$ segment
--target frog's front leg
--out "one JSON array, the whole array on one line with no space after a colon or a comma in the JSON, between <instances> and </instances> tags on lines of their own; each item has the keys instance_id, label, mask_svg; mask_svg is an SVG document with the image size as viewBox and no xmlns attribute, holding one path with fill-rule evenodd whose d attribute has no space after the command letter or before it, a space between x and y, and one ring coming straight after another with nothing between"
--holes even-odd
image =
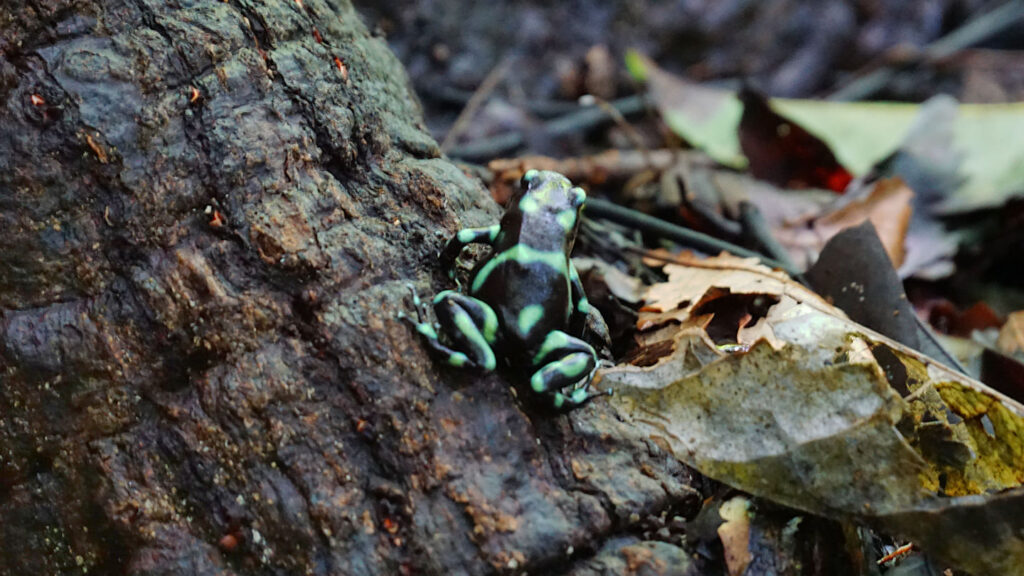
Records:
<instances>
[{"instance_id":1,"label":"frog's front leg","mask_svg":"<svg viewBox=\"0 0 1024 576\"><path fill-rule=\"evenodd\" d=\"M491 371L496 368L496 358L492 348L497 339L498 321L495 312L485 303L476 299L450 290L439 293L433 300L434 309L442 332L452 346L442 343L433 325L424 320L422 311L417 301L418 323L413 323L416 329L424 338L431 351L443 359L450 365L458 367L471 367Z\"/></svg>"},{"instance_id":2,"label":"frog's front leg","mask_svg":"<svg viewBox=\"0 0 1024 576\"><path fill-rule=\"evenodd\" d=\"M442 268L450 278L454 278L456 261L464 248L471 243L481 243L493 245L500 232L500 224L480 228L470 228L461 230L449 240L439 257Z\"/></svg>"},{"instance_id":3,"label":"frog's front leg","mask_svg":"<svg viewBox=\"0 0 1024 576\"><path fill-rule=\"evenodd\" d=\"M594 397L610 394L610 391L596 392L590 388L590 380L598 362L597 355L592 346L580 339L569 335L561 331L554 331L548 334L533 360L533 365L540 368L533 374L530 380L531 388L538 393L553 393L554 408L573 407L581 406ZM561 390L568 387L573 387L564 394Z\"/></svg>"},{"instance_id":4,"label":"frog's front leg","mask_svg":"<svg viewBox=\"0 0 1024 576\"><path fill-rule=\"evenodd\" d=\"M581 280L575 267L570 260L569 268L572 304L572 309L570 313L569 329L572 334L584 335L588 330L590 334L587 339L602 348L602 352L610 356L611 339L606 322L597 308L590 304L583 289Z\"/></svg>"}]
</instances>

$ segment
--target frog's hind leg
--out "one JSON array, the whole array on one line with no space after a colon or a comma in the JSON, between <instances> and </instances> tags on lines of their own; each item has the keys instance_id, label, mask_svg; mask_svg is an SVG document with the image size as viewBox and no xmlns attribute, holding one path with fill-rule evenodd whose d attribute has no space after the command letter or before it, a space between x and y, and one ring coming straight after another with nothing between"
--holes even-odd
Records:
<instances>
[{"instance_id":1,"label":"frog's hind leg","mask_svg":"<svg viewBox=\"0 0 1024 576\"><path fill-rule=\"evenodd\" d=\"M496 366L496 358L492 348L496 340L498 324L497 317L493 310L484 302L449 290L440 293L433 299L433 303L441 333L445 335L450 345L442 343L434 326L424 320L425 314L416 297L419 322L413 322L414 327L423 337L431 351L452 366L479 368L488 371L494 370Z\"/></svg>"},{"instance_id":2,"label":"frog's hind leg","mask_svg":"<svg viewBox=\"0 0 1024 576\"><path fill-rule=\"evenodd\" d=\"M536 393L552 393L555 408L572 408L581 406L596 397L610 394L610 391L595 391L590 386L590 380L598 365L597 355L593 347L584 341L560 331L554 331L548 334L535 357L533 364L541 367L532 376L530 381L531 387ZM560 390L568 387L572 388L564 393Z\"/></svg>"},{"instance_id":3,"label":"frog's hind leg","mask_svg":"<svg viewBox=\"0 0 1024 576\"><path fill-rule=\"evenodd\" d=\"M484 301L449 290L439 293L433 300L435 313L441 325L442 331L457 349L455 359L449 358L449 363L459 366L460 354L468 359L468 365L492 372L496 367L496 359L493 349L498 334L498 321L495 312ZM438 342L435 347L439 352L446 348Z\"/></svg>"}]
</instances>

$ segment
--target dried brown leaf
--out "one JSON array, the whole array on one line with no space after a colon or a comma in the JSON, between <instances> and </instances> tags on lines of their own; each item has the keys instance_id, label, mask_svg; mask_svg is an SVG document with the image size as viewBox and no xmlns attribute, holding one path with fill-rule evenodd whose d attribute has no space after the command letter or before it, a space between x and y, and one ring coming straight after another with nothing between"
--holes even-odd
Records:
<instances>
[{"instance_id":1,"label":"dried brown leaf","mask_svg":"<svg viewBox=\"0 0 1024 576\"><path fill-rule=\"evenodd\" d=\"M724 522L718 527L717 532L723 546L725 559L728 570L729 576L739 576L744 574L752 559L752 555L750 551L750 532L749 501L741 496L737 496L722 504L718 511Z\"/></svg>"},{"instance_id":2,"label":"dried brown leaf","mask_svg":"<svg viewBox=\"0 0 1024 576\"><path fill-rule=\"evenodd\" d=\"M872 222L887 253L895 268L899 268L903 262L905 254L904 245L912 211L911 203L914 193L898 177L878 181L866 197L858 199L815 221L813 226L818 235L826 241L844 229L856 226L868 219Z\"/></svg>"},{"instance_id":3,"label":"dried brown leaf","mask_svg":"<svg viewBox=\"0 0 1024 576\"><path fill-rule=\"evenodd\" d=\"M1024 353L1024 311L1018 311L1011 314L1001 329L998 336L997 344L1000 350L1005 354L1012 356L1018 353Z\"/></svg>"},{"instance_id":4,"label":"dried brown leaf","mask_svg":"<svg viewBox=\"0 0 1024 576\"><path fill-rule=\"evenodd\" d=\"M911 201L914 193L897 178L878 181L866 195L834 206L831 210L808 220L794 220L776 223L775 236L788 251L793 261L806 265L813 263L829 240L844 229L854 227L869 219L875 227L887 254L895 267L900 268L906 253L904 246L906 240L912 212Z\"/></svg>"}]
</instances>

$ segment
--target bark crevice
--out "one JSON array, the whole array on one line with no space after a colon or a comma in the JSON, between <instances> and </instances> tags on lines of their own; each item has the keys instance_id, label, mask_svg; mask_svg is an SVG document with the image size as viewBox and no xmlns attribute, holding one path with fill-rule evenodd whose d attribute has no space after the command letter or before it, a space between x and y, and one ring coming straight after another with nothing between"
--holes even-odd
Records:
<instances>
[{"instance_id":1,"label":"bark crevice","mask_svg":"<svg viewBox=\"0 0 1024 576\"><path fill-rule=\"evenodd\" d=\"M566 418L518 405L505 376L464 373L436 366L396 312L408 309L408 281L426 295L449 286L436 267L436 253L456 228L496 221L499 211L480 186L444 158L423 127L419 105L400 66L381 40L368 34L347 2L198 2L168 3L36 0L0 28L0 311L0 541L20 543L0 550L0 574L72 572L146 574L493 574L525 569L569 570L568 547L593 547L631 529L630 514L654 511L685 495L678 463L654 462L645 445L599 403Z\"/></svg>"}]
</instances>

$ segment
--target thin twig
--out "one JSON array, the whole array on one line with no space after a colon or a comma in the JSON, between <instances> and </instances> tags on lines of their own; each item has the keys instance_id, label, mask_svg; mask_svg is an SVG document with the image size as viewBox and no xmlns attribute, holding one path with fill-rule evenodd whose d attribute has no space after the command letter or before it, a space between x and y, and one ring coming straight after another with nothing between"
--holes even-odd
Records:
<instances>
[{"instance_id":1,"label":"thin twig","mask_svg":"<svg viewBox=\"0 0 1024 576\"><path fill-rule=\"evenodd\" d=\"M511 155L524 144L524 134L520 131L516 130L473 141L451 148L447 153L449 157L467 161L484 162L492 158Z\"/></svg>"},{"instance_id":2,"label":"thin twig","mask_svg":"<svg viewBox=\"0 0 1024 576\"><path fill-rule=\"evenodd\" d=\"M582 131L607 121L611 118L606 111L591 107L582 107L579 111L556 118L547 123L544 130L549 136L559 136ZM610 103L612 107L625 117L644 111L646 105L643 96L637 95L619 99Z\"/></svg>"},{"instance_id":3,"label":"thin twig","mask_svg":"<svg viewBox=\"0 0 1024 576\"><path fill-rule=\"evenodd\" d=\"M630 124L623 115L606 100L597 96L589 94L580 98L580 103L585 106L592 104L599 107L608 113L617 126L621 128L634 146L650 164L649 151L638 131Z\"/></svg>"},{"instance_id":4,"label":"thin twig","mask_svg":"<svg viewBox=\"0 0 1024 576\"><path fill-rule=\"evenodd\" d=\"M537 99L515 103L519 107L527 111L532 115L544 119L548 119L577 111L579 107L579 103L563 100ZM465 107L476 91L463 90L449 85L441 86L417 86L417 91L426 99L461 108Z\"/></svg>"},{"instance_id":5,"label":"thin twig","mask_svg":"<svg viewBox=\"0 0 1024 576\"><path fill-rule=\"evenodd\" d=\"M877 561L877 565L882 565L910 553L914 547L914 543L908 543L897 548Z\"/></svg>"},{"instance_id":6,"label":"thin twig","mask_svg":"<svg viewBox=\"0 0 1024 576\"><path fill-rule=\"evenodd\" d=\"M1024 15L1024 0L1010 0L997 8L972 19L955 30L931 43L922 50L920 57L921 64L944 59L956 52L976 44L1018 23ZM885 87L899 71L898 66L884 65L854 79L845 85L840 87L827 97L828 100L843 101L860 100L868 97Z\"/></svg>"},{"instance_id":7,"label":"thin twig","mask_svg":"<svg viewBox=\"0 0 1024 576\"><path fill-rule=\"evenodd\" d=\"M789 266L761 254L733 244L665 221L597 198L587 199L584 209L584 214L589 217L600 217L692 247L705 252L714 253L725 251L744 257L752 257L773 268L778 268L793 276L798 276L800 272Z\"/></svg>"},{"instance_id":8,"label":"thin twig","mask_svg":"<svg viewBox=\"0 0 1024 576\"><path fill-rule=\"evenodd\" d=\"M525 139L522 131L511 131L451 148L448 152L449 157L480 161L504 155L509 155L523 144ZM542 132L548 136L555 137L584 131L609 120L610 117L606 111L596 107L581 107L574 112L553 119L543 125ZM645 106L642 96L631 96L614 101L610 104L623 116L629 116L643 111Z\"/></svg>"},{"instance_id":9,"label":"thin twig","mask_svg":"<svg viewBox=\"0 0 1024 576\"><path fill-rule=\"evenodd\" d=\"M612 149L593 155L558 159L545 156L525 156L513 158L501 158L490 161L486 167L496 174L502 174L508 172L522 172L529 168L557 171L575 182L586 181L598 175L604 179L626 179L645 169L662 171L669 168L688 152L663 149L650 151L645 155L638 151Z\"/></svg>"},{"instance_id":10,"label":"thin twig","mask_svg":"<svg viewBox=\"0 0 1024 576\"><path fill-rule=\"evenodd\" d=\"M504 77L510 62L510 58L503 58L486 77L468 101L454 122L440 145L442 152L447 152L452 146L456 139L465 129L476 115L478 110Z\"/></svg>"},{"instance_id":11,"label":"thin twig","mask_svg":"<svg viewBox=\"0 0 1024 576\"><path fill-rule=\"evenodd\" d=\"M769 225L760 211L755 205L744 200L740 205L740 218L744 230L750 238L756 241L767 255L793 269L797 268L785 249L772 234Z\"/></svg>"},{"instance_id":12,"label":"thin twig","mask_svg":"<svg viewBox=\"0 0 1024 576\"><path fill-rule=\"evenodd\" d=\"M743 231L742 224L730 219L717 211L718 206L704 200L700 197L700 192L691 187L696 185L692 180L687 180L684 174L677 173L669 175L669 180L663 180L663 186L674 187L678 190L687 190L678 193L681 207L696 214L704 223L713 227L719 236L724 236L734 238L739 237Z\"/></svg>"}]
</instances>

